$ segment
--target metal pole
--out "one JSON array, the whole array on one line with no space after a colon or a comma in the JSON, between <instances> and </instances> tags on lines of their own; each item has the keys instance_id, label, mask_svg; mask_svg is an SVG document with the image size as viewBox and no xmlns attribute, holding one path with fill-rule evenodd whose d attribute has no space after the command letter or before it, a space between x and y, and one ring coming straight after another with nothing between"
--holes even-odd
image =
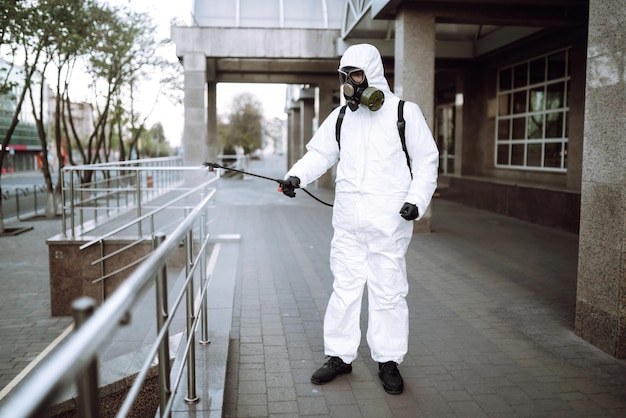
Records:
<instances>
[{"instance_id":1,"label":"metal pole","mask_svg":"<svg viewBox=\"0 0 626 418\"><path fill-rule=\"evenodd\" d=\"M197 403L199 399L196 393L195 364L195 336L193 331L194 313L194 280L190 277L186 292L186 323L187 339L191 342L187 356L187 373L188 395L184 400L188 403ZM190 229L185 240L186 258L186 277L189 278L193 265L193 253L192 249L193 239L193 230Z\"/></svg>"},{"instance_id":2,"label":"metal pole","mask_svg":"<svg viewBox=\"0 0 626 418\"><path fill-rule=\"evenodd\" d=\"M201 325L202 327L200 344L206 345L210 343L208 332L208 290L202 299L201 312ZM200 256L201 266L201 282L202 284L201 289L205 289L204 288L208 279L207 275L206 254L206 247ZM206 228L206 218L207 216L206 209L201 215L200 234L201 232L201 245L204 245L207 239Z\"/></svg>"},{"instance_id":3,"label":"metal pole","mask_svg":"<svg viewBox=\"0 0 626 418\"><path fill-rule=\"evenodd\" d=\"M76 382L77 386L78 394L77 408L78 416L82 418L99 418L98 377L98 369L96 357L92 362L79 375ZM72 303L73 316L76 329L80 328L91 316L94 312L96 303L91 297L81 297Z\"/></svg>"},{"instance_id":4,"label":"metal pole","mask_svg":"<svg viewBox=\"0 0 626 418\"><path fill-rule=\"evenodd\" d=\"M137 217L141 219L141 171L137 169L136 174L136 187ZM139 237L143 236L142 231L142 223L140 220L138 223L138 235Z\"/></svg>"},{"instance_id":5,"label":"metal pole","mask_svg":"<svg viewBox=\"0 0 626 418\"><path fill-rule=\"evenodd\" d=\"M75 232L74 201L74 170L70 170L70 213L71 235L71 240L75 239ZM81 208L81 212L82 214L82 210Z\"/></svg>"},{"instance_id":6,"label":"metal pole","mask_svg":"<svg viewBox=\"0 0 626 418\"><path fill-rule=\"evenodd\" d=\"M22 219L20 219L20 211L19 196L19 192L23 189L19 188L16 188L15 190L16 204L16 216L18 221L22 221Z\"/></svg>"},{"instance_id":7,"label":"metal pole","mask_svg":"<svg viewBox=\"0 0 626 418\"><path fill-rule=\"evenodd\" d=\"M33 185L34 199L34 215L37 216L38 209L37 198L37 185L35 184Z\"/></svg>"},{"instance_id":8,"label":"metal pole","mask_svg":"<svg viewBox=\"0 0 626 418\"><path fill-rule=\"evenodd\" d=\"M159 384L160 416L165 417L165 410L171 395L170 376L170 372L169 331L164 334L163 340L159 343L158 356ZM164 265L156 277L156 296L157 334L160 333L169 315L168 310L167 273L167 267ZM153 241L155 248L162 244L165 240L165 236L162 232L155 236ZM167 417L169 418L172 414L168 412Z\"/></svg>"},{"instance_id":9,"label":"metal pole","mask_svg":"<svg viewBox=\"0 0 626 418\"><path fill-rule=\"evenodd\" d=\"M66 200L66 194L64 176L65 178L63 171L61 171L59 180L61 185L61 197L62 219L62 229L63 237L67 239L66 224L66 206L65 208Z\"/></svg>"}]
</instances>

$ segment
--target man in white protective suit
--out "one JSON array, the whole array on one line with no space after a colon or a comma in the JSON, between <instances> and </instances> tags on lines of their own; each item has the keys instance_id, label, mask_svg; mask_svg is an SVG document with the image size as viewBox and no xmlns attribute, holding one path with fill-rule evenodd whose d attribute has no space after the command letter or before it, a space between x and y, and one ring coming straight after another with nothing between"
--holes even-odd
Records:
<instances>
[{"instance_id":1,"label":"man in white protective suit","mask_svg":"<svg viewBox=\"0 0 626 418\"><path fill-rule=\"evenodd\" d=\"M403 392L404 384L398 368L408 350L409 312L405 298L408 292L405 255L413 233L413 221L421 219L429 206L437 184L438 150L421 110L415 103L406 102L402 112L405 122L402 136L399 122L399 97L393 94L384 75L383 63L378 50L373 45L362 44L349 47L340 60L339 76L349 110L337 108L325 120L307 145L307 152L286 174L282 192L293 198L297 188L304 187L317 179L337 162L335 193L332 221L334 232L331 244L330 267L334 278L333 289L324 318L324 343L327 362L310 377L313 384L325 384L339 375L352 372L351 362L356 359L361 338L360 321L361 304L365 283L368 290L368 317L367 340L373 360L379 363L379 376L386 392L397 395Z\"/></svg>"}]
</instances>

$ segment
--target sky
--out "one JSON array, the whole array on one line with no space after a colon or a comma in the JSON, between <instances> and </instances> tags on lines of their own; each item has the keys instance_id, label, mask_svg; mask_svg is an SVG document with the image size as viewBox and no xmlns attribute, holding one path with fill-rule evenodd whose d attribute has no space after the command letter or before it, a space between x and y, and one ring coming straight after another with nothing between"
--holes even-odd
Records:
<instances>
[{"instance_id":1,"label":"sky","mask_svg":"<svg viewBox=\"0 0 626 418\"><path fill-rule=\"evenodd\" d=\"M267 119L279 118L283 119L285 116L284 111L286 86L278 84L255 84L217 83L217 103L218 115L229 113L232 100L236 95L246 92L254 94L262 104L264 115ZM180 21L189 21L191 6L191 0L107 0L112 4L127 5L138 12L149 13L157 27L157 36L161 39L170 37L170 22L174 18ZM146 122L149 128L155 123L160 121L163 126L165 135L169 143L173 146L179 145L182 139L184 120L184 112L182 104L177 106L164 99L159 101ZM177 60L175 53L175 46L171 45L168 54L172 60ZM149 112L153 102L147 105L145 113Z\"/></svg>"}]
</instances>

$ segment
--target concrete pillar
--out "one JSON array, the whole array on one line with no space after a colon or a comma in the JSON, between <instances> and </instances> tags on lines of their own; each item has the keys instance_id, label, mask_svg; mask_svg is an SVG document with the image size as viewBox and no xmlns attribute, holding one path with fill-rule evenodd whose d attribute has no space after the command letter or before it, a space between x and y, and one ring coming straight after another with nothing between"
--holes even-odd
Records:
<instances>
[{"instance_id":1,"label":"concrete pillar","mask_svg":"<svg viewBox=\"0 0 626 418\"><path fill-rule=\"evenodd\" d=\"M431 131L434 125L435 48L435 19L434 15L417 11L409 6L401 7L396 17L395 27L394 90L397 95L406 100L417 103L423 112ZM431 232L431 210L429 209L421 220L415 223L414 232ZM412 123L408 119L407 124Z\"/></svg>"},{"instance_id":2,"label":"concrete pillar","mask_svg":"<svg viewBox=\"0 0 626 418\"><path fill-rule=\"evenodd\" d=\"M589 13L584 132L577 294L575 329L578 334L604 351L618 358L626 358L626 272L626 135L626 118L626 78L623 63L624 40L622 23L626 20L626 10L623 6L623 0L607 0L602 2L591 0Z\"/></svg>"},{"instance_id":3,"label":"concrete pillar","mask_svg":"<svg viewBox=\"0 0 626 418\"><path fill-rule=\"evenodd\" d=\"M290 109L289 114L288 146L288 165L289 169L300 157L299 152L299 143L301 139L301 127L300 108L295 106Z\"/></svg>"},{"instance_id":4,"label":"concrete pillar","mask_svg":"<svg viewBox=\"0 0 626 418\"><path fill-rule=\"evenodd\" d=\"M315 98L313 89L306 89L311 91L304 92L299 101L300 107L300 117L301 121L300 124L301 128L300 133L300 139L297 158L302 157L306 151L306 145L312 137L313 133L313 120L315 116L315 109L314 107L315 103L314 98Z\"/></svg>"},{"instance_id":5,"label":"concrete pillar","mask_svg":"<svg viewBox=\"0 0 626 418\"><path fill-rule=\"evenodd\" d=\"M188 53L183 56L184 78L184 120L183 139L182 139L184 151L183 160L185 165L198 166L207 158L207 102L206 61L203 53Z\"/></svg>"},{"instance_id":6,"label":"concrete pillar","mask_svg":"<svg viewBox=\"0 0 626 418\"><path fill-rule=\"evenodd\" d=\"M328 82L320 83L318 90L318 114L319 126L326 119L336 106L335 103L335 96L339 88L339 82L338 79L333 82ZM333 169L329 170L322 176L318 180L318 186L322 188L334 189L335 181L334 166Z\"/></svg>"},{"instance_id":7,"label":"concrete pillar","mask_svg":"<svg viewBox=\"0 0 626 418\"><path fill-rule=\"evenodd\" d=\"M207 161L216 161L219 153L218 132L217 109L217 87L215 82L209 82L207 85L207 103L208 101L207 110Z\"/></svg>"}]
</instances>

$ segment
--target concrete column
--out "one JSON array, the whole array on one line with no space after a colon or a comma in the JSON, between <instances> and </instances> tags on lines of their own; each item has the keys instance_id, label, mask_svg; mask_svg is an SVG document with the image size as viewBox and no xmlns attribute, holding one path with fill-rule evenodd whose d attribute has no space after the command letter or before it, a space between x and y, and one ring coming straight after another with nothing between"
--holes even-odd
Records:
<instances>
[{"instance_id":1,"label":"concrete column","mask_svg":"<svg viewBox=\"0 0 626 418\"><path fill-rule=\"evenodd\" d=\"M395 71L394 90L397 95L406 100L417 103L423 112L431 131L434 125L435 47L435 19L434 15L417 11L409 6L401 7L395 20L395 50L394 67ZM421 220L415 224L414 232L431 232L431 210L429 209ZM412 123L408 119L407 124Z\"/></svg>"},{"instance_id":2,"label":"concrete column","mask_svg":"<svg viewBox=\"0 0 626 418\"><path fill-rule=\"evenodd\" d=\"M337 78L335 81L320 83L318 94L318 119L320 125L325 120L335 107L335 95L339 88L339 82ZM334 189L335 182L334 167L318 179L318 186L322 188Z\"/></svg>"},{"instance_id":3,"label":"concrete column","mask_svg":"<svg viewBox=\"0 0 626 418\"><path fill-rule=\"evenodd\" d=\"M288 144L288 165L289 169L300 157L299 152L299 143L301 139L301 128L300 107L293 107L289 113L289 121Z\"/></svg>"},{"instance_id":4,"label":"concrete column","mask_svg":"<svg viewBox=\"0 0 626 418\"><path fill-rule=\"evenodd\" d=\"M197 166L201 164L207 156L207 102L206 61L203 53L188 53L183 56L184 78L184 118L183 141L184 153L183 160L185 165Z\"/></svg>"},{"instance_id":5,"label":"concrete column","mask_svg":"<svg viewBox=\"0 0 626 418\"><path fill-rule=\"evenodd\" d=\"M302 157L306 151L306 145L312 137L313 131L313 120L315 115L314 100L314 96L310 97L304 97L299 100L300 108L300 113L301 123L300 138L297 158Z\"/></svg>"},{"instance_id":6,"label":"concrete column","mask_svg":"<svg viewBox=\"0 0 626 418\"><path fill-rule=\"evenodd\" d=\"M218 132L217 109L217 90L215 82L209 82L207 85L207 100L208 104L207 109L207 161L216 161L219 153Z\"/></svg>"},{"instance_id":7,"label":"concrete column","mask_svg":"<svg viewBox=\"0 0 626 418\"><path fill-rule=\"evenodd\" d=\"M626 358L626 272L626 135L626 118L626 75L623 64L623 23L626 19L626 10L623 6L623 0L607 0L602 2L591 0L589 13L584 132L577 294L575 329L578 334L604 351L618 358Z\"/></svg>"}]
</instances>

